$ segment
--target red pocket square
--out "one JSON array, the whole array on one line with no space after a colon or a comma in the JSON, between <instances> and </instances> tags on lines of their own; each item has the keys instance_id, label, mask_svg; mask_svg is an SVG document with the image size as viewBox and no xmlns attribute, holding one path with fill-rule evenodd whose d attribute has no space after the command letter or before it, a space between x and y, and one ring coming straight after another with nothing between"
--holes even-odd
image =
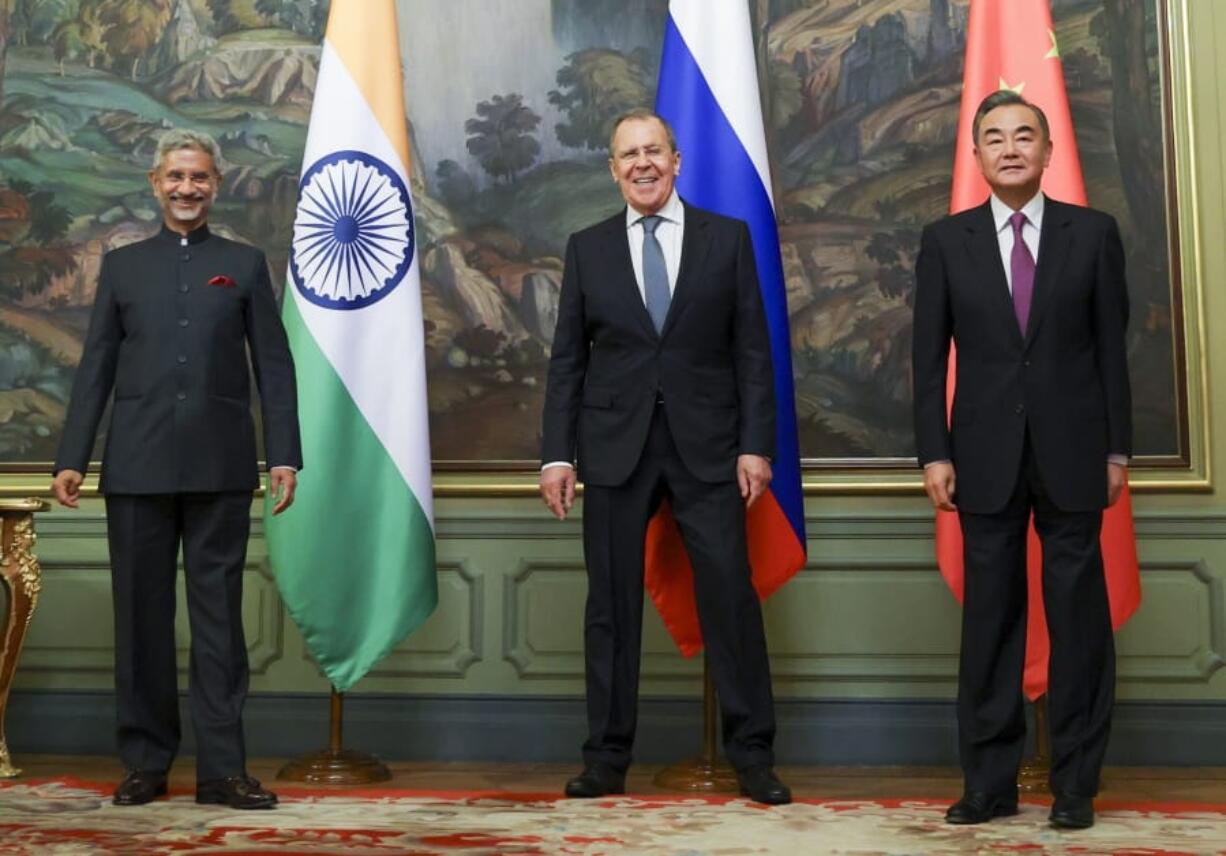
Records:
<instances>
[{"instance_id":1,"label":"red pocket square","mask_svg":"<svg viewBox=\"0 0 1226 856\"><path fill-rule=\"evenodd\" d=\"M225 275L218 275L211 278L207 283L212 286L229 287L235 287L237 284L233 278Z\"/></svg>"}]
</instances>

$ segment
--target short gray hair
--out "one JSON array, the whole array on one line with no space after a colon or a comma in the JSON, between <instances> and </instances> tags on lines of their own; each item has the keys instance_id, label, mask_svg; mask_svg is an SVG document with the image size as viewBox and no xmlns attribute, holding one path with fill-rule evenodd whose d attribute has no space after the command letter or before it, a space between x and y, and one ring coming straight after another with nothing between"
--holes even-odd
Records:
<instances>
[{"instance_id":1,"label":"short gray hair","mask_svg":"<svg viewBox=\"0 0 1226 856\"><path fill-rule=\"evenodd\" d=\"M1051 140L1049 124L1046 115L1040 107L1026 99L1018 92L1008 89L1001 89L991 93L982 100L974 115L972 133L974 146L978 146L980 128L982 121L987 114L998 107L1009 105L1017 105L1030 109L1035 115L1045 139Z\"/></svg>"},{"instance_id":2,"label":"short gray hair","mask_svg":"<svg viewBox=\"0 0 1226 856\"><path fill-rule=\"evenodd\" d=\"M653 110L643 107L638 107L622 113L613 120L610 133L608 150L610 158L615 157L614 146L614 141L617 132L621 125L628 121L645 120L656 120L664 127L668 144L673 152L677 151L676 137L673 129L669 122Z\"/></svg>"},{"instance_id":3,"label":"short gray hair","mask_svg":"<svg viewBox=\"0 0 1226 856\"><path fill-rule=\"evenodd\" d=\"M215 139L207 133L191 130L174 128L167 131L160 137L154 154L153 167L154 172L160 168L165 158L170 152L185 149L197 150L209 155L213 163L213 169L214 173L220 173L218 163L220 156L220 148Z\"/></svg>"}]
</instances>

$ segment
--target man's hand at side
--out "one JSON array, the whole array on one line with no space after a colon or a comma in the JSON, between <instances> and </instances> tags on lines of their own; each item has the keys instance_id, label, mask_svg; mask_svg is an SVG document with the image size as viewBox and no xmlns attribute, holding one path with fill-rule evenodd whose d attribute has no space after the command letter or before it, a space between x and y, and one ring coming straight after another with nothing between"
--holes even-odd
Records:
<instances>
[{"instance_id":1,"label":"man's hand at side","mask_svg":"<svg viewBox=\"0 0 1226 856\"><path fill-rule=\"evenodd\" d=\"M77 508L79 504L80 490L84 477L81 472L70 469L64 469L55 474L52 484L52 491L56 499L61 505L71 508Z\"/></svg>"},{"instance_id":2,"label":"man's hand at side","mask_svg":"<svg viewBox=\"0 0 1226 856\"><path fill-rule=\"evenodd\" d=\"M269 472L269 491L275 502L271 512L275 517L293 504L296 487L296 472L290 467L272 467Z\"/></svg>"},{"instance_id":3,"label":"man's hand at side","mask_svg":"<svg viewBox=\"0 0 1226 856\"><path fill-rule=\"evenodd\" d=\"M1113 506L1119 499L1128 481L1128 470L1126 466L1118 463L1108 462L1107 467L1108 497L1108 507Z\"/></svg>"},{"instance_id":4,"label":"man's hand at side","mask_svg":"<svg viewBox=\"0 0 1226 856\"><path fill-rule=\"evenodd\" d=\"M950 462L936 462L928 465L924 471L924 488L934 507L940 510L949 511L956 511L956 506L954 502L956 479L954 467Z\"/></svg>"},{"instance_id":5,"label":"man's hand at side","mask_svg":"<svg viewBox=\"0 0 1226 856\"><path fill-rule=\"evenodd\" d=\"M552 466L541 471L540 478L540 491L544 502L554 516L560 520L564 520L573 505L576 487L576 472L572 466Z\"/></svg>"},{"instance_id":6,"label":"man's hand at side","mask_svg":"<svg viewBox=\"0 0 1226 856\"><path fill-rule=\"evenodd\" d=\"M741 494L746 503L746 508L751 507L768 487L772 478L772 472L770 462L764 457L752 454L743 454L738 456L736 469L738 482Z\"/></svg>"}]
</instances>

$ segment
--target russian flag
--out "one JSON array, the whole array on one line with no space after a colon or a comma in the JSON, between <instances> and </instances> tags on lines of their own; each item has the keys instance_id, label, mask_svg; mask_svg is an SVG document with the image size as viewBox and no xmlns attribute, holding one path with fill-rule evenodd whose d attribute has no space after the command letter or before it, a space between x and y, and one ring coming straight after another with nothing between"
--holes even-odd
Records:
<instances>
[{"instance_id":1,"label":"russian flag","mask_svg":"<svg viewBox=\"0 0 1226 856\"><path fill-rule=\"evenodd\" d=\"M747 513L748 543L754 586L761 599L774 592L806 562L806 543L785 286L774 210L748 6L745 0L670 0L655 110L673 126L685 167L676 183L680 196L693 205L745 221L750 228L772 348L777 414L777 437L772 486ZM652 519L647 535L645 584L682 654L690 656L702 650L691 568L671 514L666 507Z\"/></svg>"}]
</instances>

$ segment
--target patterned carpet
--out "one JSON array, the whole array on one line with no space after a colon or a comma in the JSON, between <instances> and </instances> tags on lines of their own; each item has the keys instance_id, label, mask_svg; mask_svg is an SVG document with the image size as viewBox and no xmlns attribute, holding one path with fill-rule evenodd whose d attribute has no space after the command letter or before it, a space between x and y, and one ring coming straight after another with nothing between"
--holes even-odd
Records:
<instances>
[{"instance_id":1,"label":"patterned carpet","mask_svg":"<svg viewBox=\"0 0 1226 856\"><path fill-rule=\"evenodd\" d=\"M64 778L0 783L0 854L341 854L363 856L367 854L569 856L604 854L676 854L680 856L735 856L751 854L949 854L996 852L1146 856L1161 854L1226 854L1226 806L1179 804L1101 804L1098 824L1088 832L1060 833L1046 826L1047 806L1027 803L1018 817L976 827L952 827L941 822L946 802L919 800L803 800L787 807L764 808L740 799L629 797L578 802L540 794L429 792L396 790L328 791L283 787L281 807L271 812L243 812L195 804L190 793L179 793L139 808L116 808L109 803L110 785Z\"/></svg>"}]
</instances>

